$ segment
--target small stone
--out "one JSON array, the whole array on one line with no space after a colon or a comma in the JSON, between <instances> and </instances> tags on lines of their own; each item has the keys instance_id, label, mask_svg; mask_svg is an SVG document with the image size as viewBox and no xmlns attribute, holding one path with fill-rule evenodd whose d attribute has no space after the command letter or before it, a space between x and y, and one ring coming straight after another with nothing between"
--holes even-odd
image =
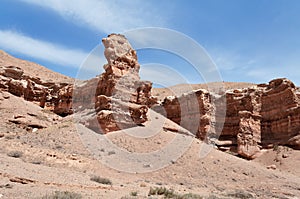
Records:
<instances>
[{"instance_id":1,"label":"small stone","mask_svg":"<svg viewBox=\"0 0 300 199\"><path fill-rule=\"evenodd\" d=\"M276 165L272 164L274 165L271 165L267 166L267 169L271 169L276 170L277 166L276 168Z\"/></svg>"},{"instance_id":2,"label":"small stone","mask_svg":"<svg viewBox=\"0 0 300 199\"><path fill-rule=\"evenodd\" d=\"M247 172L243 172L243 175L249 176L249 173Z\"/></svg>"},{"instance_id":3,"label":"small stone","mask_svg":"<svg viewBox=\"0 0 300 199\"><path fill-rule=\"evenodd\" d=\"M2 94L4 95L2 95L4 99L9 99L10 98L9 94L5 93Z\"/></svg>"},{"instance_id":4,"label":"small stone","mask_svg":"<svg viewBox=\"0 0 300 199\"><path fill-rule=\"evenodd\" d=\"M143 167L146 168L150 168L151 166L151 164L144 164Z\"/></svg>"},{"instance_id":5,"label":"small stone","mask_svg":"<svg viewBox=\"0 0 300 199\"><path fill-rule=\"evenodd\" d=\"M282 154L282 158L288 158L290 156L287 154Z\"/></svg>"},{"instance_id":6,"label":"small stone","mask_svg":"<svg viewBox=\"0 0 300 199\"><path fill-rule=\"evenodd\" d=\"M32 131L34 133L38 131L38 128L33 128Z\"/></svg>"}]
</instances>

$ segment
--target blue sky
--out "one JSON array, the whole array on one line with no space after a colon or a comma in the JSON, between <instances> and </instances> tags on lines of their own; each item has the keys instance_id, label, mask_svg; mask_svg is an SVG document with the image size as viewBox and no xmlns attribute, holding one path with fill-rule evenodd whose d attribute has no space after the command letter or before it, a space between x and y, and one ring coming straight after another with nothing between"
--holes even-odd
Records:
<instances>
[{"instance_id":1,"label":"blue sky","mask_svg":"<svg viewBox=\"0 0 300 199\"><path fill-rule=\"evenodd\" d=\"M90 52L100 53L103 48L99 45L102 38L113 32L121 33L131 29L147 27L159 27L172 29L187 35L202 45L217 66L219 72L223 81L253 82L258 83L267 82L274 78L287 77L300 86L300 72L299 68L300 58L300 1L296 0L203 0L151 0L147 1L143 0L118 1L114 0L0 0L0 48L15 56L38 63L58 72L75 77L81 65ZM182 75L184 80L191 83L200 83L204 81L201 77L196 76L190 64L174 55L158 51L142 50L138 52L140 63L145 64L154 62L166 66ZM165 86L184 82L174 75L167 74L164 78L150 73L141 76L153 81L159 78L163 78ZM101 71L103 62L100 58L90 61ZM95 76L97 72L93 71L87 76ZM159 71L159 66L154 68Z\"/></svg>"}]
</instances>

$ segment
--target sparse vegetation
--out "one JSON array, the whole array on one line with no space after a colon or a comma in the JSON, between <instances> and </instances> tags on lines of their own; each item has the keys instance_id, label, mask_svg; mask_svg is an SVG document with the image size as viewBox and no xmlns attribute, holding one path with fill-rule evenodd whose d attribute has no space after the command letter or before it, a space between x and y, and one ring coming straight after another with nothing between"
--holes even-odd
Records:
<instances>
[{"instance_id":1,"label":"sparse vegetation","mask_svg":"<svg viewBox=\"0 0 300 199\"><path fill-rule=\"evenodd\" d=\"M18 158L22 157L23 153L19 151L11 151L6 154L10 157Z\"/></svg>"},{"instance_id":2,"label":"sparse vegetation","mask_svg":"<svg viewBox=\"0 0 300 199\"><path fill-rule=\"evenodd\" d=\"M15 137L16 136L12 135L8 134L10 135L5 135L5 139L10 140L14 139Z\"/></svg>"},{"instance_id":3,"label":"sparse vegetation","mask_svg":"<svg viewBox=\"0 0 300 199\"><path fill-rule=\"evenodd\" d=\"M136 191L134 191L129 194L132 196L137 196L138 194L138 192Z\"/></svg>"},{"instance_id":4,"label":"sparse vegetation","mask_svg":"<svg viewBox=\"0 0 300 199\"><path fill-rule=\"evenodd\" d=\"M93 176L89 179L92 181L94 181L98 183L103 184L112 185L112 184L111 180L107 178L103 178L99 176Z\"/></svg>"},{"instance_id":5,"label":"sparse vegetation","mask_svg":"<svg viewBox=\"0 0 300 199\"><path fill-rule=\"evenodd\" d=\"M114 151L110 151L109 150L108 155L112 155L117 153Z\"/></svg>"},{"instance_id":6,"label":"sparse vegetation","mask_svg":"<svg viewBox=\"0 0 300 199\"><path fill-rule=\"evenodd\" d=\"M42 161L38 160L35 160L30 163L38 165L42 164Z\"/></svg>"},{"instance_id":7,"label":"sparse vegetation","mask_svg":"<svg viewBox=\"0 0 300 199\"><path fill-rule=\"evenodd\" d=\"M234 198L245 199L250 199L255 197L250 193L247 192L243 190L236 190L235 192L227 194L228 197Z\"/></svg>"},{"instance_id":8,"label":"sparse vegetation","mask_svg":"<svg viewBox=\"0 0 300 199\"><path fill-rule=\"evenodd\" d=\"M44 199L82 199L82 198L81 194L76 193L67 191L62 191L64 192L59 191L55 191L54 193L50 195L46 195L41 198Z\"/></svg>"},{"instance_id":9,"label":"sparse vegetation","mask_svg":"<svg viewBox=\"0 0 300 199\"><path fill-rule=\"evenodd\" d=\"M183 194L175 193L174 190L165 188L166 187L159 187L153 188L151 186L148 195L148 196L157 195L162 195L167 199L167 198L178 199L202 199L203 197L199 195L191 193L185 194Z\"/></svg>"},{"instance_id":10,"label":"sparse vegetation","mask_svg":"<svg viewBox=\"0 0 300 199\"><path fill-rule=\"evenodd\" d=\"M274 144L273 148L273 152L274 151L278 152L279 150L279 145L278 144Z\"/></svg>"}]
</instances>

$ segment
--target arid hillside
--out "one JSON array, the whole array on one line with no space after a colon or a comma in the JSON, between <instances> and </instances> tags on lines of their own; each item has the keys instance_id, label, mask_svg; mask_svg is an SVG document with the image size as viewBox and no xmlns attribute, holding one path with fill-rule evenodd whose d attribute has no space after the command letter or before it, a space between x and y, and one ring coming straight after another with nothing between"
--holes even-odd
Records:
<instances>
[{"instance_id":1,"label":"arid hillside","mask_svg":"<svg viewBox=\"0 0 300 199\"><path fill-rule=\"evenodd\" d=\"M20 68L24 71L24 75L27 75L32 77L39 78L44 81L46 82L65 83L71 83L75 80L72 78L50 70L45 67L35 63L28 61L16 58L8 54L2 50L0 50L0 66L16 66Z\"/></svg>"}]
</instances>

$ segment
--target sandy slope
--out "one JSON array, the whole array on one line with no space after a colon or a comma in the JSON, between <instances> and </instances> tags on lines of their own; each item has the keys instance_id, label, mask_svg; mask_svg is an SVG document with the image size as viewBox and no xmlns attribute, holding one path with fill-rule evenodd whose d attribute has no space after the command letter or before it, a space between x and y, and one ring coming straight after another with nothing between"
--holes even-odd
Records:
<instances>
[{"instance_id":1,"label":"sandy slope","mask_svg":"<svg viewBox=\"0 0 300 199\"><path fill-rule=\"evenodd\" d=\"M46 82L68 83L72 83L74 80L71 78L56 72L50 70L45 67L35 63L28 61L16 58L8 54L2 50L0 50L0 66L15 66L19 67L23 70L25 75L29 75L33 77L37 77Z\"/></svg>"}]
</instances>

